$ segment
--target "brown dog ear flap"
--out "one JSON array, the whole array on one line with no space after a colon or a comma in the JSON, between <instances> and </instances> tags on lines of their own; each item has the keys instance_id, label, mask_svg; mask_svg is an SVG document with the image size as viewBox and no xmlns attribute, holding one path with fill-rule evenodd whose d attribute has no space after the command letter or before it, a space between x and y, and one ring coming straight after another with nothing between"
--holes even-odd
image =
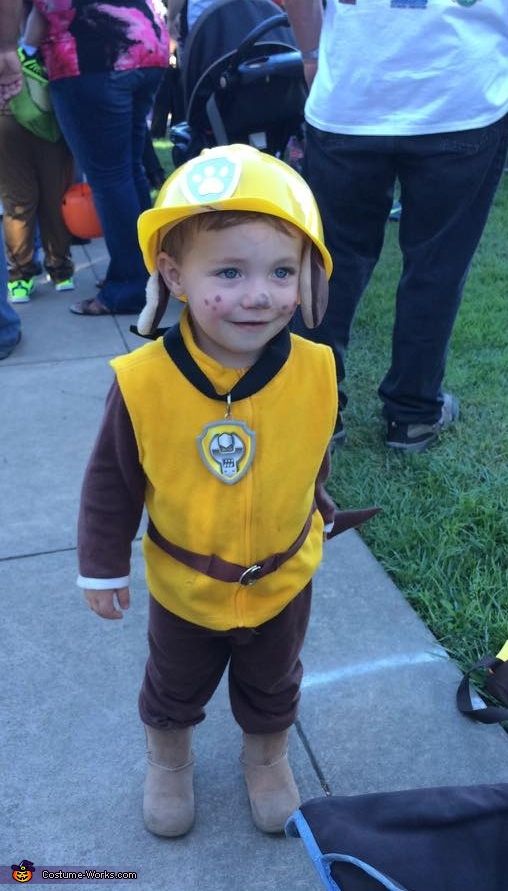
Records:
<instances>
[{"instance_id":1,"label":"brown dog ear flap","mask_svg":"<svg viewBox=\"0 0 508 891\"><path fill-rule=\"evenodd\" d=\"M137 324L137 328L140 335L149 337L157 328L162 317L167 307L169 296L169 290L161 274L156 271L149 276L146 288L146 304L139 317Z\"/></svg>"},{"instance_id":2,"label":"brown dog ear flap","mask_svg":"<svg viewBox=\"0 0 508 891\"><path fill-rule=\"evenodd\" d=\"M307 328L315 328L321 323L327 307L328 299L328 282L320 252L312 242L307 241L303 250L299 284L301 311L303 320Z\"/></svg>"}]
</instances>

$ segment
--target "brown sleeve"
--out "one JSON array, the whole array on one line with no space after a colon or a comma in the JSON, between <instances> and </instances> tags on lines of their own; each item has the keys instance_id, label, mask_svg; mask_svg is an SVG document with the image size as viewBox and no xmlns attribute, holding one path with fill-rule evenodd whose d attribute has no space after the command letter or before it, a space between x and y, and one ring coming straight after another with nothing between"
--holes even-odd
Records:
<instances>
[{"instance_id":1,"label":"brown sleeve","mask_svg":"<svg viewBox=\"0 0 508 891\"><path fill-rule=\"evenodd\" d=\"M316 481L315 492L315 499L317 507L323 518L325 525L334 521L337 508L333 500L325 488L325 484L330 474L331 466L331 457L330 448L328 448L323 459Z\"/></svg>"},{"instance_id":2,"label":"brown sleeve","mask_svg":"<svg viewBox=\"0 0 508 891\"><path fill-rule=\"evenodd\" d=\"M357 527L374 516L380 511L380 507L375 507L356 510L340 510L325 489L325 484L329 476L331 468L331 455L330 448L328 448L317 476L315 491L315 499L317 507L322 515L325 524L333 523L332 529L324 534L327 540L349 529Z\"/></svg>"},{"instance_id":3,"label":"brown sleeve","mask_svg":"<svg viewBox=\"0 0 508 891\"><path fill-rule=\"evenodd\" d=\"M116 379L107 395L105 411L100 430L85 473L82 489L78 525L78 549L79 571L82 576L90 578L116 578L129 575L131 545L140 523L144 503L145 477L139 459L133 428Z\"/></svg>"}]
</instances>

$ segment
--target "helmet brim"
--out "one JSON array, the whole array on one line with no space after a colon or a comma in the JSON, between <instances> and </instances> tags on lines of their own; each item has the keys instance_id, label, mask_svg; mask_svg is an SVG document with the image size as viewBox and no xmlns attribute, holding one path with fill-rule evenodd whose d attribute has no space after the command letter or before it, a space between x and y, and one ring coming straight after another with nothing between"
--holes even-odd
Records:
<instances>
[{"instance_id":1,"label":"helmet brim","mask_svg":"<svg viewBox=\"0 0 508 891\"><path fill-rule=\"evenodd\" d=\"M189 204L171 207L152 208L141 214L138 220L138 233L145 264L151 274L156 270L157 256L161 248L160 243L160 234L162 229L166 235L170 228L190 217L213 211L222 211L231 210L262 213L271 215L288 222L293 225L313 242L321 255L326 276L329 280L333 267L332 258L322 241L317 240L307 228L303 227L300 220L290 214L283 211L279 205L271 202L265 198L249 198L234 195L219 201L193 205Z\"/></svg>"}]
</instances>

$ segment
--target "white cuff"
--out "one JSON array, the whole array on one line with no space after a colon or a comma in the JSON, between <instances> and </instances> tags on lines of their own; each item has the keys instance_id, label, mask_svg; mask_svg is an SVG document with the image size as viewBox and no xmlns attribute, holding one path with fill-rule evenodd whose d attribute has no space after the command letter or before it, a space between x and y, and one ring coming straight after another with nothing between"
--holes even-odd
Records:
<instances>
[{"instance_id":1,"label":"white cuff","mask_svg":"<svg viewBox=\"0 0 508 891\"><path fill-rule=\"evenodd\" d=\"M119 588L128 587L130 583L130 576L108 579L87 578L79 575L76 583L80 588L94 590L118 589Z\"/></svg>"},{"instance_id":2,"label":"white cuff","mask_svg":"<svg viewBox=\"0 0 508 891\"><path fill-rule=\"evenodd\" d=\"M324 526L324 531L327 533L331 532L333 530L334 522L333 520L332 522L326 523Z\"/></svg>"}]
</instances>

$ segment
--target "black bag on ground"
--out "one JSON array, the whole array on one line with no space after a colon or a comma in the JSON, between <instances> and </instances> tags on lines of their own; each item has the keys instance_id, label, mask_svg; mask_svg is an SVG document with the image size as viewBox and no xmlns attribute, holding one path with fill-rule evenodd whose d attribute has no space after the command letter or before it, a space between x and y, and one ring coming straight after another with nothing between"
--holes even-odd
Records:
<instances>
[{"instance_id":1,"label":"black bag on ground","mask_svg":"<svg viewBox=\"0 0 508 891\"><path fill-rule=\"evenodd\" d=\"M456 696L457 706L463 715L485 724L489 724L508 721L508 671L508 662L488 654L472 666L464 676L458 688ZM486 692L504 704L503 706L487 705L483 707L474 705L471 694L470 683L470 676L481 668L488 672L484 685Z\"/></svg>"},{"instance_id":2,"label":"black bag on ground","mask_svg":"<svg viewBox=\"0 0 508 891\"><path fill-rule=\"evenodd\" d=\"M487 785L426 788L404 791L312 799L301 806L289 819L286 828L286 835L301 838L324 886L331 891L426 891L508 891L508 784Z\"/></svg>"}]
</instances>

